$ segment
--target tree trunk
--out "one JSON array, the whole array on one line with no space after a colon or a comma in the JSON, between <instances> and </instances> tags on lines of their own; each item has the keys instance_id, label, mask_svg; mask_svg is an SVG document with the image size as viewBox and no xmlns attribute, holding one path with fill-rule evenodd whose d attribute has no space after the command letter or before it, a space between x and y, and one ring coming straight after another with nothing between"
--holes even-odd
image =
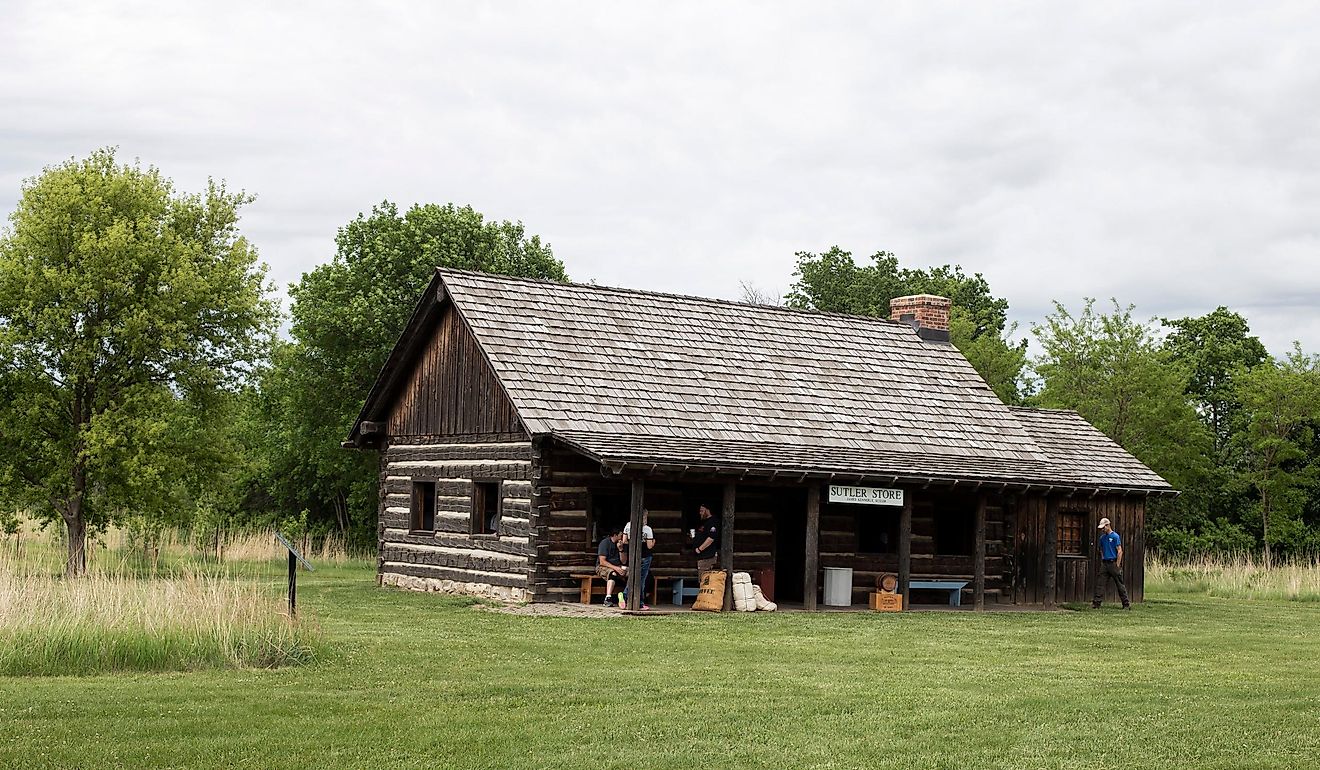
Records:
<instances>
[{"instance_id":1,"label":"tree trunk","mask_svg":"<svg viewBox=\"0 0 1320 770\"><path fill-rule=\"evenodd\" d=\"M69 512L64 517L67 533L67 544L66 577L73 578L85 576L86 572L86 523L81 510L81 499L76 504L71 503Z\"/></svg>"},{"instance_id":2,"label":"tree trunk","mask_svg":"<svg viewBox=\"0 0 1320 770\"><path fill-rule=\"evenodd\" d=\"M347 503L345 495L342 491L335 493L333 503L337 521L342 536L346 538L349 524L349 517Z\"/></svg>"},{"instance_id":3,"label":"tree trunk","mask_svg":"<svg viewBox=\"0 0 1320 770\"><path fill-rule=\"evenodd\" d=\"M1271 567L1271 553L1269 537L1270 513L1271 499L1268 491L1263 491L1262 498L1263 538L1264 549L1263 550L1265 566L1267 569Z\"/></svg>"},{"instance_id":4,"label":"tree trunk","mask_svg":"<svg viewBox=\"0 0 1320 770\"><path fill-rule=\"evenodd\" d=\"M80 460L74 465L72 492L62 513L66 526L68 547L66 565L66 577L72 578L85 576L87 568L86 561L86 523L84 507L86 484L86 468Z\"/></svg>"}]
</instances>

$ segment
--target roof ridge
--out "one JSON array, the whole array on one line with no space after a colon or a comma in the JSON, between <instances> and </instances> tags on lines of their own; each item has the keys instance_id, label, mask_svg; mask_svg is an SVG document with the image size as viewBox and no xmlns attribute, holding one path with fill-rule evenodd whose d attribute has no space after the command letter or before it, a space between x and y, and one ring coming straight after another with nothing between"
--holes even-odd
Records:
<instances>
[{"instance_id":1,"label":"roof ridge","mask_svg":"<svg viewBox=\"0 0 1320 770\"><path fill-rule=\"evenodd\" d=\"M881 316L865 315L805 308L799 308L783 305L769 305L696 295L691 295L569 281L563 282L551 279L514 276L438 266L435 271L442 276L453 274L510 282L578 288L613 294L625 294L665 298L729 306L745 309L760 309L766 311L829 318L846 319L852 321L861 320L911 328L908 323L889 319Z\"/></svg>"}]
</instances>

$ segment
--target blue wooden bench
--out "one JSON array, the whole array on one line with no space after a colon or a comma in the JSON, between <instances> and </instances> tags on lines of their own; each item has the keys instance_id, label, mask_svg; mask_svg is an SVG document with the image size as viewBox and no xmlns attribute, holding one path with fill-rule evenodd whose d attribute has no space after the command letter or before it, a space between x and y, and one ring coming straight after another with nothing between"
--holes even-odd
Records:
<instances>
[{"instance_id":1,"label":"blue wooden bench","mask_svg":"<svg viewBox=\"0 0 1320 770\"><path fill-rule=\"evenodd\" d=\"M968 585L970 581L940 580L911 580L908 586L912 589L925 589L946 590L950 591L949 605L956 607L961 606L961 590Z\"/></svg>"},{"instance_id":2,"label":"blue wooden bench","mask_svg":"<svg viewBox=\"0 0 1320 770\"><path fill-rule=\"evenodd\" d=\"M699 588L699 579L681 577L673 579L673 604L676 606L682 606L684 598L689 597L695 598L698 594Z\"/></svg>"}]
</instances>

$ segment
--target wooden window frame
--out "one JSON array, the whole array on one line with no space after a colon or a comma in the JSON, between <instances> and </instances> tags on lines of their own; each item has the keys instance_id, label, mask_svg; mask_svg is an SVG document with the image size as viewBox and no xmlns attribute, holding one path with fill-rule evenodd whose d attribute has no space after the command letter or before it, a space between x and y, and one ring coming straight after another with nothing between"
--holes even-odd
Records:
<instances>
[{"instance_id":1,"label":"wooden window frame","mask_svg":"<svg viewBox=\"0 0 1320 770\"><path fill-rule=\"evenodd\" d=\"M437 484L435 480L421 479L413 479L410 507L409 531L415 533L434 533L437 508ZM428 528L426 520L428 497L429 503L430 522Z\"/></svg>"},{"instance_id":2,"label":"wooden window frame","mask_svg":"<svg viewBox=\"0 0 1320 770\"><path fill-rule=\"evenodd\" d=\"M503 485L503 479L489 478L472 479L471 486L470 509L470 525L469 532L472 537L479 538L497 539L499 535L499 529L503 514L502 507L504 494ZM482 504L486 499L486 488L494 484L494 509L496 513L496 527L492 530L487 529L485 525L485 513L490 509Z\"/></svg>"},{"instance_id":3,"label":"wooden window frame","mask_svg":"<svg viewBox=\"0 0 1320 770\"><path fill-rule=\"evenodd\" d=\"M1057 556L1069 558L1087 558L1090 543L1087 534L1087 523L1090 515L1085 511L1069 510L1059 512L1056 525ZM1069 538L1065 533L1076 532L1076 539Z\"/></svg>"}]
</instances>

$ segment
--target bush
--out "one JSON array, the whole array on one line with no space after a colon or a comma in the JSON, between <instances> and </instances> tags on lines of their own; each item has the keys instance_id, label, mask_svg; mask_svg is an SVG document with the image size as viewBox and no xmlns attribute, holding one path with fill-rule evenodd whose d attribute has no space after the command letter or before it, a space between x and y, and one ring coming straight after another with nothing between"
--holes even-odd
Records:
<instances>
[{"instance_id":1,"label":"bush","mask_svg":"<svg viewBox=\"0 0 1320 770\"><path fill-rule=\"evenodd\" d=\"M1163 527L1151 530L1147 536L1147 545L1153 551L1166 557L1185 559L1200 556L1228 556L1258 552L1259 544L1255 536L1240 525L1219 517L1200 532L1178 527Z\"/></svg>"}]
</instances>

